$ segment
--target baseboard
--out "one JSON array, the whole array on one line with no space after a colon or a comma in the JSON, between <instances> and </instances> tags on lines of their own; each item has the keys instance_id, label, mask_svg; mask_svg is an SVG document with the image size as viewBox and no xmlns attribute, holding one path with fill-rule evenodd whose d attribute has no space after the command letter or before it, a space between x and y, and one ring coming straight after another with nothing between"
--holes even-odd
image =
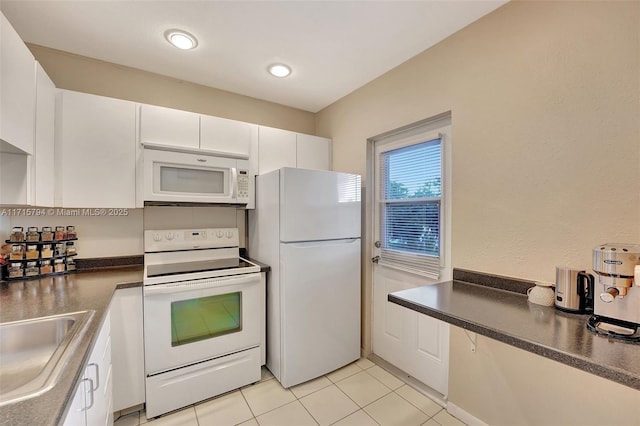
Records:
<instances>
[{"instance_id":1,"label":"baseboard","mask_svg":"<svg viewBox=\"0 0 640 426\"><path fill-rule=\"evenodd\" d=\"M448 413L457 418L466 424L470 426L488 426L487 424L464 410L460 407L448 400L446 408Z\"/></svg>"}]
</instances>

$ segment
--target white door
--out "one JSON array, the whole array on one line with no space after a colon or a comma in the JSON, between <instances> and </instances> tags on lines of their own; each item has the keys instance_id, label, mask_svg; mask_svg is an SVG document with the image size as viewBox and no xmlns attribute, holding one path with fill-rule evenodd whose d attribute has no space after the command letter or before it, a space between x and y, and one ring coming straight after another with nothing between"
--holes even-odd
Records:
<instances>
[{"instance_id":1,"label":"white door","mask_svg":"<svg viewBox=\"0 0 640 426\"><path fill-rule=\"evenodd\" d=\"M288 387L304 382L328 373L358 359L360 355L360 238L318 242L280 244L281 323L282 367L279 379L283 386Z\"/></svg>"},{"instance_id":2,"label":"white door","mask_svg":"<svg viewBox=\"0 0 640 426\"><path fill-rule=\"evenodd\" d=\"M151 375L172 369L259 346L261 337L260 304L260 292L261 274L255 273L147 286L143 288L143 320L146 374Z\"/></svg>"},{"instance_id":3,"label":"white door","mask_svg":"<svg viewBox=\"0 0 640 426\"><path fill-rule=\"evenodd\" d=\"M439 127L435 132L432 125L424 125L374 141L375 164L373 216L374 224L373 272L373 312L372 347L374 353L444 395L448 392L449 329L446 323L389 302L386 297L392 292L448 280L451 276L449 262L448 238L450 226L447 216L448 210L446 163L449 126Z\"/></svg>"},{"instance_id":4,"label":"white door","mask_svg":"<svg viewBox=\"0 0 640 426\"><path fill-rule=\"evenodd\" d=\"M326 171L285 168L280 171L280 240L284 242L325 240L360 237L361 233L361 180L359 175Z\"/></svg>"}]
</instances>

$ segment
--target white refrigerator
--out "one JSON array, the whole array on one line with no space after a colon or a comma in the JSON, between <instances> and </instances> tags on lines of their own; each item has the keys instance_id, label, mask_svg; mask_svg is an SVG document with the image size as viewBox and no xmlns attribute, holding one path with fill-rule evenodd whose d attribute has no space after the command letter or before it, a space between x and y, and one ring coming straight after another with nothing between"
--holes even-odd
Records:
<instances>
[{"instance_id":1,"label":"white refrigerator","mask_svg":"<svg viewBox=\"0 0 640 426\"><path fill-rule=\"evenodd\" d=\"M358 359L360 355L361 303L361 180L359 175L335 172L289 168L284 168L256 177L256 209L249 212L249 256L272 266L267 281L267 367L285 388L319 377Z\"/></svg>"}]
</instances>

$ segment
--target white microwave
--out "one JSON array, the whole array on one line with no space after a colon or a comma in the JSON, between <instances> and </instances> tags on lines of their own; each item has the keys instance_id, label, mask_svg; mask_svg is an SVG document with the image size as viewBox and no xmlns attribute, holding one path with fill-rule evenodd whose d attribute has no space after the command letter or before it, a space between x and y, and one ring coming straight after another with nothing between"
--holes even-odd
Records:
<instances>
[{"instance_id":1,"label":"white microwave","mask_svg":"<svg viewBox=\"0 0 640 426\"><path fill-rule=\"evenodd\" d=\"M250 200L249 167L249 160L221 157L216 155L173 151L145 148L143 154L144 169L143 180L144 201L149 204L160 203L198 203L246 205Z\"/></svg>"}]
</instances>

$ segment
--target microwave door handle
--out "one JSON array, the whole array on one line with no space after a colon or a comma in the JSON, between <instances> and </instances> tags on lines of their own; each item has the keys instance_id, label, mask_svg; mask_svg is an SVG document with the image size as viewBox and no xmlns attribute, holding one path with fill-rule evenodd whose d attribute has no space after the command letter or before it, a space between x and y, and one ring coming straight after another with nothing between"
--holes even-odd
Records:
<instances>
[{"instance_id":1,"label":"microwave door handle","mask_svg":"<svg viewBox=\"0 0 640 426\"><path fill-rule=\"evenodd\" d=\"M231 167L231 186L230 190L231 198L235 200L236 198L237 200L237 178L238 180L237 172L237 168L233 167L232 169Z\"/></svg>"}]
</instances>

